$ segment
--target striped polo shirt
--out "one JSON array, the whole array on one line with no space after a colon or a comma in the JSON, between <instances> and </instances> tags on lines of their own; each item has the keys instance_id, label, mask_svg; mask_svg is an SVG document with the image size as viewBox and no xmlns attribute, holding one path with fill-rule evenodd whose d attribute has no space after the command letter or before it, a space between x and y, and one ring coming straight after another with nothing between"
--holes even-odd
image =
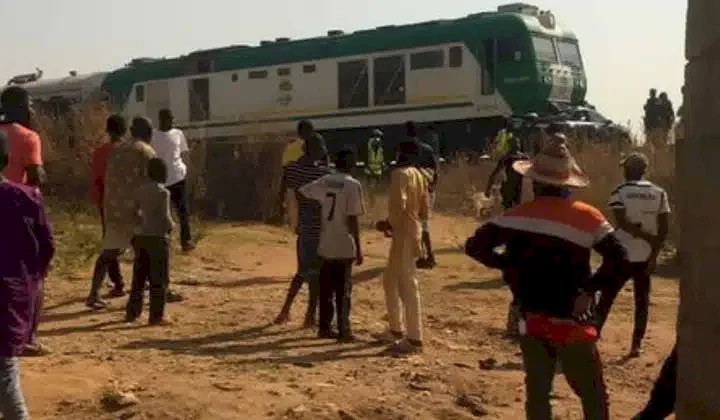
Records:
<instances>
[{"instance_id":1,"label":"striped polo shirt","mask_svg":"<svg viewBox=\"0 0 720 420\"><path fill-rule=\"evenodd\" d=\"M616 237L612 227L599 210L581 201L557 197L538 197L533 201L525 203L509 210L479 228L466 244L466 253L486 266L503 270L505 279L509 284L524 313L540 314L549 318L572 319L575 300L583 290L592 293L612 284L627 273L628 265L626 251ZM593 249L604 257L601 267L592 275L589 258ZM504 254L499 254L494 250L503 245L507 248ZM585 314L581 322L587 321L591 314Z\"/></svg>"},{"instance_id":2,"label":"striped polo shirt","mask_svg":"<svg viewBox=\"0 0 720 420\"><path fill-rule=\"evenodd\" d=\"M314 237L319 238L321 227L322 209L320 203L305 196L298 192L298 188L316 180L323 176L333 172L330 168L322 166L310 161L303 157L296 161L290 163L285 166L283 174L283 182L286 187L294 192L298 203L298 222L297 231L299 235L308 235Z\"/></svg>"}]
</instances>

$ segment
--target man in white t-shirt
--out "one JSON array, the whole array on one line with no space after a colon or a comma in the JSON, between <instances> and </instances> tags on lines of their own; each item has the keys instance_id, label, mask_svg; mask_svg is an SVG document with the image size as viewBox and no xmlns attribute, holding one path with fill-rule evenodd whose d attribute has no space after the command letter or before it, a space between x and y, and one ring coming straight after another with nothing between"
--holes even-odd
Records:
<instances>
[{"instance_id":1,"label":"man in white t-shirt","mask_svg":"<svg viewBox=\"0 0 720 420\"><path fill-rule=\"evenodd\" d=\"M173 205L176 209L180 220L180 232L182 249L186 252L193 250L190 226L186 179L189 148L184 133L180 130L174 127L174 119L170 109L163 109L159 111L158 129L154 131L151 144L158 156L165 162L167 169L167 181L165 185L170 192Z\"/></svg>"},{"instance_id":2,"label":"man in white t-shirt","mask_svg":"<svg viewBox=\"0 0 720 420\"><path fill-rule=\"evenodd\" d=\"M620 185L612 192L609 205L613 212L617 226L617 236L626 249L631 263L635 302L635 320L630 357L639 357L642 341L647 327L651 286L651 275L654 269L659 252L668 235L670 209L668 196L665 190L644 178L648 165L648 157L636 152L628 155L621 164L624 169L626 182ZM605 322L615 299L627 280L627 278L610 288L602 291L597 311L601 328Z\"/></svg>"},{"instance_id":3,"label":"man in white t-shirt","mask_svg":"<svg viewBox=\"0 0 720 420\"><path fill-rule=\"evenodd\" d=\"M353 341L349 316L351 304L352 276L352 263L360 265L364 262L359 235L359 226L358 217L364 213L362 184L348 173L355 164L351 150L344 150L338 153L335 163L338 172L326 175L299 188L299 192L305 196L321 203L322 211L321 231L318 252L323 261L320 274L319 331L318 336L322 338L337 338L342 341ZM333 317L333 302L337 316L338 333L331 332L331 324Z\"/></svg>"}]
</instances>

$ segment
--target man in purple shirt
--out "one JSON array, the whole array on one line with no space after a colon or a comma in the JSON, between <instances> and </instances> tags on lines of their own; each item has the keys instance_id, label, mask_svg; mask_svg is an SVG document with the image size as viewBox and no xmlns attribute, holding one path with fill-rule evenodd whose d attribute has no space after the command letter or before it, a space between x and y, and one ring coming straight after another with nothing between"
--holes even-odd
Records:
<instances>
[{"instance_id":1,"label":"man in purple shirt","mask_svg":"<svg viewBox=\"0 0 720 420\"><path fill-rule=\"evenodd\" d=\"M52 233L39 192L31 187L10 182L0 175L0 203L2 203L2 216L0 220L0 298L0 412L5 420L28 420L29 416L20 385L18 357L23 353L34 331L33 323L36 303L41 283L47 272L55 250ZM4 134L0 134L0 173L7 166L9 155L8 139Z\"/></svg>"}]
</instances>

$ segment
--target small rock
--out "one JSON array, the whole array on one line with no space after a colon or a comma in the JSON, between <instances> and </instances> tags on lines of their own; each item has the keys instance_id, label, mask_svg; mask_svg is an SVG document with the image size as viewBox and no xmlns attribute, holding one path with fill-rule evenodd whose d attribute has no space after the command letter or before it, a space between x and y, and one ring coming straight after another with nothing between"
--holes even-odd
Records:
<instances>
[{"instance_id":1,"label":"small rock","mask_svg":"<svg viewBox=\"0 0 720 420\"><path fill-rule=\"evenodd\" d=\"M136 416L138 412L134 411L128 411L120 414L118 417L119 420L125 420L130 419Z\"/></svg>"},{"instance_id":2,"label":"small rock","mask_svg":"<svg viewBox=\"0 0 720 420\"><path fill-rule=\"evenodd\" d=\"M358 420L358 418L354 415L344 410L339 410L338 413L339 419L342 420Z\"/></svg>"},{"instance_id":3,"label":"small rock","mask_svg":"<svg viewBox=\"0 0 720 420\"><path fill-rule=\"evenodd\" d=\"M293 408L289 408L286 413L287 415L296 416L301 415L309 411L307 407L306 406L301 404L301 405L297 406Z\"/></svg>"},{"instance_id":4,"label":"small rock","mask_svg":"<svg viewBox=\"0 0 720 420\"><path fill-rule=\"evenodd\" d=\"M496 368L497 366L497 360L493 358L487 358L489 359L480 360L478 363L480 369L483 370L492 370Z\"/></svg>"},{"instance_id":5,"label":"small rock","mask_svg":"<svg viewBox=\"0 0 720 420\"><path fill-rule=\"evenodd\" d=\"M312 368L316 365L314 363L310 362L304 362L300 361L299 362L295 362L292 364L299 367L308 368Z\"/></svg>"},{"instance_id":6,"label":"small rock","mask_svg":"<svg viewBox=\"0 0 720 420\"><path fill-rule=\"evenodd\" d=\"M245 388L241 385L234 384L228 383L218 383L216 382L211 384L218 389L224 391L240 391L244 389Z\"/></svg>"},{"instance_id":7,"label":"small rock","mask_svg":"<svg viewBox=\"0 0 720 420\"><path fill-rule=\"evenodd\" d=\"M480 417L486 416L488 412L483 406L481 401L479 397L463 393L459 394L456 400L456 404L461 407L468 409L473 416Z\"/></svg>"},{"instance_id":8,"label":"small rock","mask_svg":"<svg viewBox=\"0 0 720 420\"><path fill-rule=\"evenodd\" d=\"M468 369L473 369L473 366L467 363L461 362L452 363L457 367Z\"/></svg>"}]
</instances>

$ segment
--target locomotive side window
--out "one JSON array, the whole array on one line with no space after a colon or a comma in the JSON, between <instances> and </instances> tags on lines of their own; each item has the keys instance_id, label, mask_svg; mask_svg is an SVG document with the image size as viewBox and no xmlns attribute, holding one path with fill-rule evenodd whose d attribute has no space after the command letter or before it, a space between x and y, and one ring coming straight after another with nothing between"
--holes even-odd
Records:
<instances>
[{"instance_id":1,"label":"locomotive side window","mask_svg":"<svg viewBox=\"0 0 720 420\"><path fill-rule=\"evenodd\" d=\"M269 73L265 70L258 70L254 71L249 71L248 74L248 78L251 79L262 79L267 78L268 74Z\"/></svg>"},{"instance_id":2,"label":"locomotive side window","mask_svg":"<svg viewBox=\"0 0 720 420\"><path fill-rule=\"evenodd\" d=\"M410 55L410 66L411 70L418 70L444 67L444 50L440 49L439 50L435 50L415 53Z\"/></svg>"},{"instance_id":3,"label":"locomotive side window","mask_svg":"<svg viewBox=\"0 0 720 420\"><path fill-rule=\"evenodd\" d=\"M449 49L449 67L454 68L462 67L463 59L463 48L460 46L454 46Z\"/></svg>"},{"instance_id":4,"label":"locomotive side window","mask_svg":"<svg viewBox=\"0 0 720 420\"><path fill-rule=\"evenodd\" d=\"M522 60L523 54L523 46L521 41L515 38L507 38L503 39L498 39L497 43L498 57L498 62L500 63L513 62Z\"/></svg>"},{"instance_id":5,"label":"locomotive side window","mask_svg":"<svg viewBox=\"0 0 720 420\"><path fill-rule=\"evenodd\" d=\"M145 98L145 94L144 85L137 85L135 88L135 101L139 103L139 102L143 102Z\"/></svg>"},{"instance_id":6,"label":"locomotive side window","mask_svg":"<svg viewBox=\"0 0 720 420\"><path fill-rule=\"evenodd\" d=\"M342 62L338 63L338 108L342 109L347 108L364 108L369 106L369 86L368 61L364 59Z\"/></svg>"},{"instance_id":7,"label":"locomotive side window","mask_svg":"<svg viewBox=\"0 0 720 420\"><path fill-rule=\"evenodd\" d=\"M582 63L582 59L580 53L578 45L575 41L567 40L558 40L557 43L561 62L566 65L580 69L583 67Z\"/></svg>"},{"instance_id":8,"label":"locomotive side window","mask_svg":"<svg viewBox=\"0 0 720 420\"><path fill-rule=\"evenodd\" d=\"M400 55L375 58L373 65L374 81L374 103L376 106L381 105L394 105L406 103L405 86L405 63L404 56Z\"/></svg>"}]
</instances>

